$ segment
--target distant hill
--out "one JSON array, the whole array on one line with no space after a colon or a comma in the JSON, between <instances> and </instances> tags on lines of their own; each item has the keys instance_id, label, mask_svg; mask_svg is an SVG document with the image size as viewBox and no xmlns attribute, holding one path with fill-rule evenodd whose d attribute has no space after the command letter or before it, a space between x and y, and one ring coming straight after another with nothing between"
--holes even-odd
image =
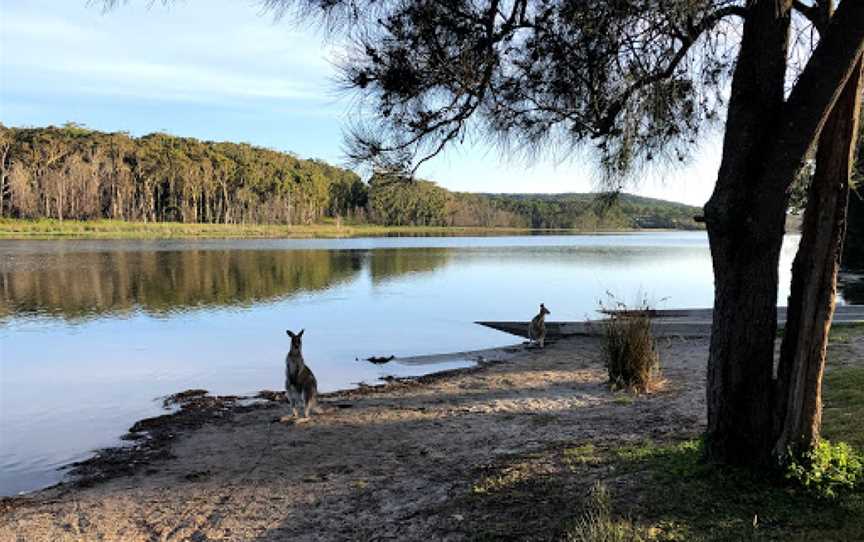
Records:
<instances>
[{"instance_id":1,"label":"distant hill","mask_svg":"<svg viewBox=\"0 0 864 542\"><path fill-rule=\"evenodd\" d=\"M530 217L532 227L545 227L560 228L579 227L577 220L580 215L589 219L592 212L600 221L624 227L642 228L689 229L703 229L702 225L694 221L694 217L703 213L701 208L681 203L623 193L615 195L590 193L564 193L560 194L484 194L489 198L525 217Z\"/></svg>"},{"instance_id":2,"label":"distant hill","mask_svg":"<svg viewBox=\"0 0 864 542\"><path fill-rule=\"evenodd\" d=\"M699 229L693 218L702 210L684 204L620 193L614 200L594 194L479 194L449 191L429 181L402 181L375 175L367 184L353 171L285 153L241 143L212 142L157 133L141 137L95 131L72 123L61 127L31 128L10 128L0 125L0 217L72 219L84 220L104 218L130 221L208 223L311 224L336 216L351 222L390 225L499 227L579 229L583 231L646 228Z\"/></svg>"}]
</instances>

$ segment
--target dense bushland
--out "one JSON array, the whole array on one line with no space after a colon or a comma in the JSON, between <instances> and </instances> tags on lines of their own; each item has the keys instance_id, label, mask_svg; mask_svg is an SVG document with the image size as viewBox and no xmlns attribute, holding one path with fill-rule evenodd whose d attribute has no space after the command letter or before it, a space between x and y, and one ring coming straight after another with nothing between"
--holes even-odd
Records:
<instances>
[{"instance_id":1,"label":"dense bushland","mask_svg":"<svg viewBox=\"0 0 864 542\"><path fill-rule=\"evenodd\" d=\"M524 217L527 221L527 226L533 228L570 228L588 230L620 227L635 228L698 229L702 228L694 220L694 216L701 214L701 209L689 205L627 194L622 194L614 198L598 198L596 194L571 193L569 194L487 194L496 206Z\"/></svg>"},{"instance_id":2,"label":"dense bushland","mask_svg":"<svg viewBox=\"0 0 864 542\"><path fill-rule=\"evenodd\" d=\"M701 211L693 206L621 194L612 205L600 204L594 194L478 194L451 192L428 181L407 182L376 174L365 184L356 173L315 160L305 160L289 154L243 144L204 141L158 133L135 138L123 133L104 133L69 124L62 127L32 128L8 128L0 125L0 217L91 220L101 218L131 221L242 224L314 224L326 218L341 218L356 223L371 223L389 226L425 226L557 228L586 230L644 228L696 228L692 218Z\"/></svg>"},{"instance_id":3,"label":"dense bushland","mask_svg":"<svg viewBox=\"0 0 864 542\"><path fill-rule=\"evenodd\" d=\"M0 127L0 215L28 218L82 219L103 218L152 222L165 221L219 223L272 223L305 224L316 222L324 216L347 215L365 206L366 187L355 173L313 160L302 160L292 155L243 144L207 142L158 133L136 138L123 133L101 133L70 124L60 128L21 129Z\"/></svg>"}]
</instances>

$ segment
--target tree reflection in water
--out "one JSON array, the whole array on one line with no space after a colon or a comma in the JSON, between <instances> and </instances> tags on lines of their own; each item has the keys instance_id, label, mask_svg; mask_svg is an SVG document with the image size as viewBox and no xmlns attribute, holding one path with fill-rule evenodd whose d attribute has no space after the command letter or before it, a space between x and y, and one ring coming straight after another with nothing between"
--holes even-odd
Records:
<instances>
[{"instance_id":1,"label":"tree reflection in water","mask_svg":"<svg viewBox=\"0 0 864 542\"><path fill-rule=\"evenodd\" d=\"M367 268L374 284L407 274L431 271L447 263L450 249L423 249L421 258L413 249L363 250L209 250L64 252L21 254L0 263L0 316L47 316L73 320L140 310L153 315L160 315L204 307L242 306L283 299L301 293L325 290L356 278Z\"/></svg>"}]
</instances>

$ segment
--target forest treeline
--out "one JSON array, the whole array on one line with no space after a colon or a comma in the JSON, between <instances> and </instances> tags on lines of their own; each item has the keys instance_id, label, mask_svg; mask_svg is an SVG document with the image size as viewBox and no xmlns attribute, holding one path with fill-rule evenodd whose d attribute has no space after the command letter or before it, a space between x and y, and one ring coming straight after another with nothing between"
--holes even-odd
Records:
<instances>
[{"instance_id":1,"label":"forest treeline","mask_svg":"<svg viewBox=\"0 0 864 542\"><path fill-rule=\"evenodd\" d=\"M243 144L208 142L157 133L135 138L123 133L103 133L71 124L58 128L0 128L0 215L22 218L88 219L101 218L146 222L167 221L213 223L313 223L325 216L346 215L365 204L365 186L355 173L314 160L302 160L293 155Z\"/></svg>"},{"instance_id":2,"label":"forest treeline","mask_svg":"<svg viewBox=\"0 0 864 542\"><path fill-rule=\"evenodd\" d=\"M70 123L62 127L11 128L0 125L0 217L70 219L83 220L101 218L130 221L203 223L312 224L336 217L355 223L371 223L392 226L436 226L601 229L649 228L698 228L692 217L700 212L697 207L622 194L612 206L600 204L594 194L527 195L513 194L476 194L451 192L428 181L402 181L375 174L367 184L353 171L253 145L205 141L156 133L136 138L124 133L104 133Z\"/></svg>"}]
</instances>

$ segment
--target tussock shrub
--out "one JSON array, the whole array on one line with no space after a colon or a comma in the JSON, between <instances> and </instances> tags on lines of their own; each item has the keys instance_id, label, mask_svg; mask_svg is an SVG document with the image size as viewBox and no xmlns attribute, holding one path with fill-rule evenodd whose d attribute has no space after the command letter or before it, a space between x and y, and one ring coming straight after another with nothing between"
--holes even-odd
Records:
<instances>
[{"instance_id":1,"label":"tussock shrub","mask_svg":"<svg viewBox=\"0 0 864 542\"><path fill-rule=\"evenodd\" d=\"M597 482L593 487L585 513L567 530L565 538L568 542L646 542L650 539L647 530L637 526L627 519L612 519L611 514L611 500L607 489L601 482Z\"/></svg>"},{"instance_id":2,"label":"tussock shrub","mask_svg":"<svg viewBox=\"0 0 864 542\"><path fill-rule=\"evenodd\" d=\"M651 330L651 315L646 303L637 309L628 309L619 304L619 311L610 314L606 324L603 345L603 351L608 372L610 385L614 389L626 389L641 393L650 391L658 381L659 373L659 356Z\"/></svg>"}]
</instances>

